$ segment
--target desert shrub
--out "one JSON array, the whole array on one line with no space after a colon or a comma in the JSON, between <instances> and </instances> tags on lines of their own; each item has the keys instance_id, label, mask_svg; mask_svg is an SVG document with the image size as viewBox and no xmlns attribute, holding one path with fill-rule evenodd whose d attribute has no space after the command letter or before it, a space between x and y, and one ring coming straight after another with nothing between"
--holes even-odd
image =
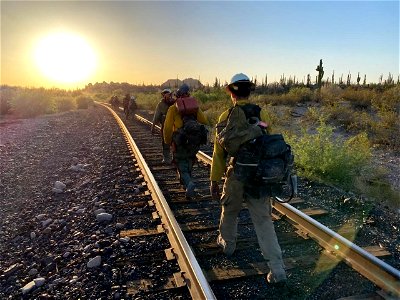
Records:
<instances>
[{"instance_id":1,"label":"desert shrub","mask_svg":"<svg viewBox=\"0 0 400 300\"><path fill-rule=\"evenodd\" d=\"M197 90L192 93L191 95L201 102L203 103L221 101L230 100L230 98L227 92L223 89L213 89L211 92L207 93L201 90Z\"/></svg>"},{"instance_id":2,"label":"desert shrub","mask_svg":"<svg viewBox=\"0 0 400 300\"><path fill-rule=\"evenodd\" d=\"M92 98L88 96L84 96L82 95L80 96L79 96L75 99L76 105L78 109L86 109L90 106L93 105L93 101L94 102Z\"/></svg>"},{"instance_id":3,"label":"desert shrub","mask_svg":"<svg viewBox=\"0 0 400 300\"><path fill-rule=\"evenodd\" d=\"M398 113L399 113L400 109L400 85L391 88L385 91L381 94L375 94L374 98L372 100L372 106L375 110L380 111L394 111Z\"/></svg>"},{"instance_id":4,"label":"desert shrub","mask_svg":"<svg viewBox=\"0 0 400 300\"><path fill-rule=\"evenodd\" d=\"M352 115L353 115L353 119L351 123L347 126L347 129L353 131L357 132L361 132L361 131L370 133L375 125L375 121L374 121L369 113L365 111L354 111Z\"/></svg>"},{"instance_id":5,"label":"desert shrub","mask_svg":"<svg viewBox=\"0 0 400 300\"><path fill-rule=\"evenodd\" d=\"M278 109L270 104L268 105L260 105L261 109L262 107L261 114L261 119L266 121L268 125L268 129L270 133L278 132L282 131L286 121L287 115L285 112L278 112Z\"/></svg>"},{"instance_id":6,"label":"desert shrub","mask_svg":"<svg viewBox=\"0 0 400 300\"><path fill-rule=\"evenodd\" d=\"M355 89L351 87L344 89L344 91L342 97L344 100L348 100L354 108L361 109L366 109L370 107L371 107L371 103L372 99L376 96L376 92L374 90L364 89Z\"/></svg>"},{"instance_id":7,"label":"desert shrub","mask_svg":"<svg viewBox=\"0 0 400 300\"><path fill-rule=\"evenodd\" d=\"M400 86L396 86L391 88L376 96L372 101L372 106L376 114L376 120L373 124L372 130L373 138L374 143L386 145L395 149L400 149L400 137L398 133L400 132L400 125L399 121L400 117Z\"/></svg>"},{"instance_id":8,"label":"desert shrub","mask_svg":"<svg viewBox=\"0 0 400 300\"><path fill-rule=\"evenodd\" d=\"M97 93L93 95L93 99L94 101L103 102L108 102L108 100L109 100L111 96L109 94L105 93Z\"/></svg>"},{"instance_id":9,"label":"desert shrub","mask_svg":"<svg viewBox=\"0 0 400 300\"><path fill-rule=\"evenodd\" d=\"M309 107L306 112L304 116L304 121L313 124L318 124L321 119L325 120L328 118L326 113L316 107Z\"/></svg>"},{"instance_id":10,"label":"desert shrub","mask_svg":"<svg viewBox=\"0 0 400 300\"><path fill-rule=\"evenodd\" d=\"M300 175L314 179L319 179L349 187L353 184L354 180L369 163L371 155L369 142L366 134L362 133L348 140L343 140L334 137L333 132L334 128L321 122L315 134L306 133L304 129L301 137L288 136L288 140L295 152L295 162Z\"/></svg>"},{"instance_id":11,"label":"desert shrub","mask_svg":"<svg viewBox=\"0 0 400 300\"><path fill-rule=\"evenodd\" d=\"M1 94L0 95L0 115L4 115L8 113L10 111L11 107L9 100L9 99Z\"/></svg>"},{"instance_id":12,"label":"desert shrub","mask_svg":"<svg viewBox=\"0 0 400 300\"><path fill-rule=\"evenodd\" d=\"M373 133L373 142L377 144L384 145L388 146L393 149L400 149L400 138L399 133L400 131L399 114L393 111L382 111L378 113L378 121L374 122Z\"/></svg>"},{"instance_id":13,"label":"desert shrub","mask_svg":"<svg viewBox=\"0 0 400 300\"><path fill-rule=\"evenodd\" d=\"M155 111L156 107L158 103L161 99L161 97L159 93L140 93L136 95L130 94L136 97L136 101L138 105L139 109L141 109Z\"/></svg>"},{"instance_id":14,"label":"desert shrub","mask_svg":"<svg viewBox=\"0 0 400 300\"><path fill-rule=\"evenodd\" d=\"M252 99L256 99L257 102L266 104L277 105L287 105L291 106L313 100L314 96L313 92L307 87L296 87L289 90L288 93L282 94L267 94L251 96Z\"/></svg>"},{"instance_id":15,"label":"desert shrub","mask_svg":"<svg viewBox=\"0 0 400 300\"><path fill-rule=\"evenodd\" d=\"M292 98L295 103L302 103L310 101L313 99L313 93L309 88L305 87L297 87L290 89L287 95L288 97Z\"/></svg>"},{"instance_id":16,"label":"desert shrub","mask_svg":"<svg viewBox=\"0 0 400 300\"><path fill-rule=\"evenodd\" d=\"M329 104L333 104L339 101L342 97L343 93L343 89L336 85L326 85L321 88L320 95L321 98L323 103Z\"/></svg>"},{"instance_id":17,"label":"desert shrub","mask_svg":"<svg viewBox=\"0 0 400 300\"><path fill-rule=\"evenodd\" d=\"M324 111L328 117L328 121L333 123L334 125L343 127L344 129L348 130L351 124L353 123L354 119L354 112L349 103L342 101L340 102L336 102L331 104L324 107Z\"/></svg>"},{"instance_id":18,"label":"desert shrub","mask_svg":"<svg viewBox=\"0 0 400 300\"><path fill-rule=\"evenodd\" d=\"M37 116L43 114L53 113L56 111L55 102L53 98L43 89L25 89L18 93L12 101L11 105L15 112L23 117L32 117Z\"/></svg>"},{"instance_id":19,"label":"desert shrub","mask_svg":"<svg viewBox=\"0 0 400 300\"><path fill-rule=\"evenodd\" d=\"M63 112L73 110L76 108L76 103L72 97L61 97L57 99L56 99L55 103L56 101L57 112Z\"/></svg>"},{"instance_id":20,"label":"desert shrub","mask_svg":"<svg viewBox=\"0 0 400 300\"><path fill-rule=\"evenodd\" d=\"M4 115L10 112L11 112L11 102L14 97L15 99L16 89L8 86L1 86L0 89L0 115Z\"/></svg>"}]
</instances>

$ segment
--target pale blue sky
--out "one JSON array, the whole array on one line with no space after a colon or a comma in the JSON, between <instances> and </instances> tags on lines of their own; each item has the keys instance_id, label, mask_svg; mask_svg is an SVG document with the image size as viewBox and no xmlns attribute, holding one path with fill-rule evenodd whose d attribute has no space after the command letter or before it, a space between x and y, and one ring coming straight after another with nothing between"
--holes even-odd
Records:
<instances>
[{"instance_id":1,"label":"pale blue sky","mask_svg":"<svg viewBox=\"0 0 400 300\"><path fill-rule=\"evenodd\" d=\"M288 77L295 75L300 81L310 73L314 80L316 73L315 68L322 57L324 63L325 77L331 76L334 69L336 81L343 73L344 80L350 71L354 81L359 71L362 78L366 73L368 82L377 82L381 73L386 79L390 71L396 79L399 74L399 1L208 1L161 1L111 1L7 2L1 1L1 65L2 83L34 86L43 85L45 81L32 66L30 53L40 37L56 30L65 30L79 34L92 46L98 57L98 69L87 82L106 81L154 84L159 84L170 78L200 78L202 82L212 84L217 76L223 82L228 81L234 73L243 72L262 81L267 73L269 82L278 80L283 73Z\"/></svg>"}]
</instances>

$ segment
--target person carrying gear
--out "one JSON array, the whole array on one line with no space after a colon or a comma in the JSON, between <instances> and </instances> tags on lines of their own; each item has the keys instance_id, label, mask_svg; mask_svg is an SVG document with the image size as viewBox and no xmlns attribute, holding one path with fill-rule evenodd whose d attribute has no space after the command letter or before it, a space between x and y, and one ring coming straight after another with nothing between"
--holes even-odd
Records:
<instances>
[{"instance_id":1,"label":"person carrying gear","mask_svg":"<svg viewBox=\"0 0 400 300\"><path fill-rule=\"evenodd\" d=\"M154 115L151 128L151 132L154 136L154 126L160 124L161 128L161 138L163 153L163 158L162 163L169 164L171 163L172 159L171 160L170 146L164 142L163 135L164 123L167 112L170 106L174 104L175 100L172 97L172 93L170 89L165 89L161 91L162 98L157 105Z\"/></svg>"},{"instance_id":2,"label":"person carrying gear","mask_svg":"<svg viewBox=\"0 0 400 300\"><path fill-rule=\"evenodd\" d=\"M137 105L135 96L130 96L127 109L125 114L126 118L127 121L130 115L134 116L135 112L137 108Z\"/></svg>"},{"instance_id":3,"label":"person carrying gear","mask_svg":"<svg viewBox=\"0 0 400 300\"><path fill-rule=\"evenodd\" d=\"M129 93L125 95L123 99L123 106L124 114L126 115L128 110L130 98L130 94Z\"/></svg>"},{"instance_id":4,"label":"person carrying gear","mask_svg":"<svg viewBox=\"0 0 400 300\"><path fill-rule=\"evenodd\" d=\"M234 125L231 123L243 123L243 118L246 120L243 108L254 107L258 107L258 115L260 115L260 108L249 102L249 98L250 92L254 89L254 85L245 74L240 73L233 76L226 88L230 94L233 104L233 108L227 110L221 114L218 121L213 153L210 178L211 182L210 187L210 192L214 200L220 199L222 207L217 242L227 256L232 255L236 248L238 216L244 200L246 204L252 219L263 256L267 260L270 271L267 275L266 281L272 284L283 284L286 280L286 274L283 263L281 250L274 227L271 216L272 205L270 197L255 196L253 191L250 193L249 185L239 180L234 171L235 158L221 145L224 141L220 139L222 130L226 127ZM249 135L249 139L243 138L245 136L244 131L245 126L237 127L242 129L237 131L237 139L240 140L236 148L247 141L262 134L263 127L268 125L261 120L257 120L253 130L245 133ZM225 171L226 178L223 187L222 196L220 196L219 183ZM235 146L233 142L232 147Z\"/></svg>"},{"instance_id":5,"label":"person carrying gear","mask_svg":"<svg viewBox=\"0 0 400 300\"><path fill-rule=\"evenodd\" d=\"M178 175L186 190L186 196L189 198L195 196L195 184L191 175L193 165L196 159L196 154L198 150L194 149L192 145L197 144L196 141L187 142L191 138L196 137L195 133L185 137L181 134L183 129L185 129L186 124L190 124L194 127L197 125L201 126L205 129L204 125L208 125L208 121L206 116L198 106L196 99L190 97L189 86L185 84L183 84L176 93L177 99L175 105L170 106L167 112L163 128L163 134L164 142L172 147L173 161L177 168ZM188 108L187 112L182 110L182 106Z\"/></svg>"}]
</instances>

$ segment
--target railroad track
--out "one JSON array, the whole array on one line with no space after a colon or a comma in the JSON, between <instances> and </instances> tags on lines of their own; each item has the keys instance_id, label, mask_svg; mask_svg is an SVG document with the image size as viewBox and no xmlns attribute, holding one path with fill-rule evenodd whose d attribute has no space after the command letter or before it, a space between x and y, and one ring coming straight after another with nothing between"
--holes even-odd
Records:
<instances>
[{"instance_id":1,"label":"railroad track","mask_svg":"<svg viewBox=\"0 0 400 300\"><path fill-rule=\"evenodd\" d=\"M170 274L163 276L157 284L150 278L144 277L128 283L128 294L133 296L142 294L149 298L169 298L173 295L183 298L202 299L233 299L258 298L301 299L309 296L335 267L344 273L342 283L348 293L349 277L360 286L351 290L353 294L363 297L393 299L400 296L400 272L376 257L390 255L384 248L371 246L360 248L340 235L320 224L314 219L329 214L325 210L309 207L300 199L295 199L289 204L274 203L274 217L277 234L284 253L285 263L288 270L288 285L284 290L271 287L265 283L264 275L269 271L267 265L261 255L248 211L244 208L239 216L239 238L235 255L228 259L220 251L216 244L216 240L221 206L209 196L209 170L210 158L207 154L199 152L198 157L199 163L195 165L193 172L194 178L197 183L197 197L190 201L185 198L185 193L178 181L174 167L161 164L160 137L150 135L148 120L136 115L136 120L118 121L135 158L135 172L141 172L141 184L149 191L135 198L136 207L145 206L147 213L151 212L154 227L137 228L121 231L120 237L130 239L163 240L157 259L148 255L147 262L159 261L171 265ZM113 112L116 118L120 112ZM158 269L164 269L159 262ZM340 297L349 295L337 293ZM351 268L345 266L343 262L347 263Z\"/></svg>"}]
</instances>

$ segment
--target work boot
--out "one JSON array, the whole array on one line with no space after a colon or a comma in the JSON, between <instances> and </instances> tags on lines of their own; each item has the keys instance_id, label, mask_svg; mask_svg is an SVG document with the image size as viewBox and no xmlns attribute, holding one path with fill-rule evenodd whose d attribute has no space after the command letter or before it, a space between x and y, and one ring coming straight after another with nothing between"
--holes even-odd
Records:
<instances>
[{"instance_id":1,"label":"work boot","mask_svg":"<svg viewBox=\"0 0 400 300\"><path fill-rule=\"evenodd\" d=\"M217 239L217 244L221 247L223 252L225 255L230 256L235 252L236 247L236 243L228 242L227 242L223 239L221 235L219 235Z\"/></svg>"},{"instance_id":2,"label":"work boot","mask_svg":"<svg viewBox=\"0 0 400 300\"><path fill-rule=\"evenodd\" d=\"M286 282L287 278L286 273L284 269L282 264L269 264L270 270L266 277L267 282L276 286L284 286Z\"/></svg>"},{"instance_id":3,"label":"work boot","mask_svg":"<svg viewBox=\"0 0 400 300\"><path fill-rule=\"evenodd\" d=\"M186 189L186 197L189 198L194 197L195 195L195 184L191 181L188 185Z\"/></svg>"}]
</instances>

